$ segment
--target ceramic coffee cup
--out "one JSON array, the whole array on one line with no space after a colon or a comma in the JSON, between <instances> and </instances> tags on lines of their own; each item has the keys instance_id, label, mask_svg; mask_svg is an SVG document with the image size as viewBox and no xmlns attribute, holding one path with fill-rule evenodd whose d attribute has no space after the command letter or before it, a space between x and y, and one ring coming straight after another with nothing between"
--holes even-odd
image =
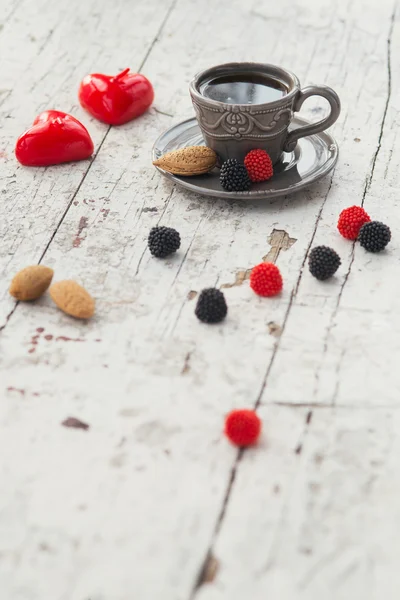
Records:
<instances>
[{"instance_id":1,"label":"ceramic coffee cup","mask_svg":"<svg viewBox=\"0 0 400 600\"><path fill-rule=\"evenodd\" d=\"M196 75L190 85L190 92L199 125L202 132L206 145L214 149L222 161L232 157L242 161L250 149L261 148L266 150L275 164L280 158L283 151L290 152L294 150L299 138L323 131L332 125L337 119L340 113L340 100L335 91L326 86L309 86L301 89L299 79L292 73L283 68L268 64L243 62L219 65L208 69ZM328 100L330 107L329 115L322 120L288 131L295 112L299 111L304 101L312 95L321 96ZM235 93L226 92L232 82L238 85ZM221 84L218 91L212 82L228 82L228 88ZM254 86L253 82L261 82L261 87ZM263 85L267 88L263 94Z\"/></svg>"}]
</instances>

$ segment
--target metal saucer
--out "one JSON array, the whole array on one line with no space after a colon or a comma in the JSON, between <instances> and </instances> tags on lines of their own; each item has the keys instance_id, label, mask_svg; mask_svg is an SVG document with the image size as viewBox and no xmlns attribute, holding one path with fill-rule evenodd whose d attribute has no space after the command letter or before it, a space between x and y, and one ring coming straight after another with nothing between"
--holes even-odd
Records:
<instances>
[{"instance_id":1,"label":"metal saucer","mask_svg":"<svg viewBox=\"0 0 400 600\"><path fill-rule=\"evenodd\" d=\"M249 191L239 192L229 192L224 190L219 181L219 169L215 169L211 172L202 176L185 177L174 175L156 167L162 174L178 185L199 194L221 198L246 200L257 199L268 199L293 193L298 191L324 176L334 168L338 158L338 146L333 137L323 132L299 140L294 151L290 153L283 153L281 161L275 165L273 178L266 182L253 184ZM156 141L153 148L153 160L156 160L166 153L188 146L204 145L204 141L195 117L168 128ZM293 117L292 126L296 127L308 124L304 119Z\"/></svg>"}]
</instances>

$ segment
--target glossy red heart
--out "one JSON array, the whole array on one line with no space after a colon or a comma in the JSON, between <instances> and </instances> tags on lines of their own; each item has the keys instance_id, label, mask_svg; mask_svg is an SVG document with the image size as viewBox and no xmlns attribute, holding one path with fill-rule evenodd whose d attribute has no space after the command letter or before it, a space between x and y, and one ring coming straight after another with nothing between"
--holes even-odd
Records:
<instances>
[{"instance_id":1,"label":"glossy red heart","mask_svg":"<svg viewBox=\"0 0 400 600\"><path fill-rule=\"evenodd\" d=\"M94 149L93 143L87 130L79 121L69 114L60 111L50 110L42 113L36 117L31 128L24 133L18 138L15 149L16 159L25 166L46 166L89 158L92 154Z\"/></svg>"},{"instance_id":2,"label":"glossy red heart","mask_svg":"<svg viewBox=\"0 0 400 600\"><path fill-rule=\"evenodd\" d=\"M116 76L110 76L97 73L86 76L81 83L78 94L81 105L96 118L110 125L121 125L139 116L149 108L154 98L154 91L151 83L145 76L135 73L130 73L129 67Z\"/></svg>"}]
</instances>

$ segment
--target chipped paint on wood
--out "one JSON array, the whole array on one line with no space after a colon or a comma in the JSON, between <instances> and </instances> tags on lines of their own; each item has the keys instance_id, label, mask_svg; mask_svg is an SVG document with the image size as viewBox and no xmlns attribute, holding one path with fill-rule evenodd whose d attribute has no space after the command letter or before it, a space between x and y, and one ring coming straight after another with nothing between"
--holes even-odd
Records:
<instances>
[{"instance_id":1,"label":"chipped paint on wood","mask_svg":"<svg viewBox=\"0 0 400 600\"><path fill-rule=\"evenodd\" d=\"M277 260L281 251L285 251L292 247L297 240L295 238L291 238L286 231L282 230L274 229L268 238L268 242L271 247L270 251L262 258L263 262L270 262L275 263Z\"/></svg>"},{"instance_id":2,"label":"chipped paint on wood","mask_svg":"<svg viewBox=\"0 0 400 600\"><path fill-rule=\"evenodd\" d=\"M286 231L274 229L268 238L268 242L271 246L270 251L263 257L261 262L270 262L275 263L279 256L280 250L287 251L297 240L294 238L290 238ZM245 270L239 270L235 275L235 281L232 283L225 283L221 285L221 289L225 288L229 288L242 285L246 281L250 279L251 272L253 267L251 267Z\"/></svg>"},{"instance_id":3,"label":"chipped paint on wood","mask_svg":"<svg viewBox=\"0 0 400 600\"><path fill-rule=\"evenodd\" d=\"M69 417L63 421L62 424L65 427L69 428L73 428L87 430L89 429L89 425L78 419L74 417Z\"/></svg>"}]
</instances>

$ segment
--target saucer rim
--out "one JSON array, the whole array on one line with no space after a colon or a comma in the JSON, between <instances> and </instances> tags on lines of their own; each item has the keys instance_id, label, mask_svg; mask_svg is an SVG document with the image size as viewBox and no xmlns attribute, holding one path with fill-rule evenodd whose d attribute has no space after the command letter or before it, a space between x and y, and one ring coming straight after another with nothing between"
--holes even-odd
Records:
<instances>
[{"instance_id":1,"label":"saucer rim","mask_svg":"<svg viewBox=\"0 0 400 600\"><path fill-rule=\"evenodd\" d=\"M301 144L303 140L311 138L320 138L331 153L331 157L326 160L321 169L314 177L306 181L301 181L287 188L266 190L252 190L237 192L231 192L221 189L221 191L204 188L189 181L189 177L184 178L180 176L170 173L155 165L154 166L160 173L171 181L190 191L200 195L224 199L238 199L242 200L265 199L275 198L281 196L287 196L308 187L327 175L330 171L334 169L337 163L339 155L339 148L335 138L325 131L322 131L298 140L298 144ZM190 117L171 126L162 132L155 141L152 150L152 161L157 160L156 150L159 146L159 142L171 131L185 124L198 125L196 117ZM297 125L302 126L310 124L308 120L295 116L292 121Z\"/></svg>"}]
</instances>

